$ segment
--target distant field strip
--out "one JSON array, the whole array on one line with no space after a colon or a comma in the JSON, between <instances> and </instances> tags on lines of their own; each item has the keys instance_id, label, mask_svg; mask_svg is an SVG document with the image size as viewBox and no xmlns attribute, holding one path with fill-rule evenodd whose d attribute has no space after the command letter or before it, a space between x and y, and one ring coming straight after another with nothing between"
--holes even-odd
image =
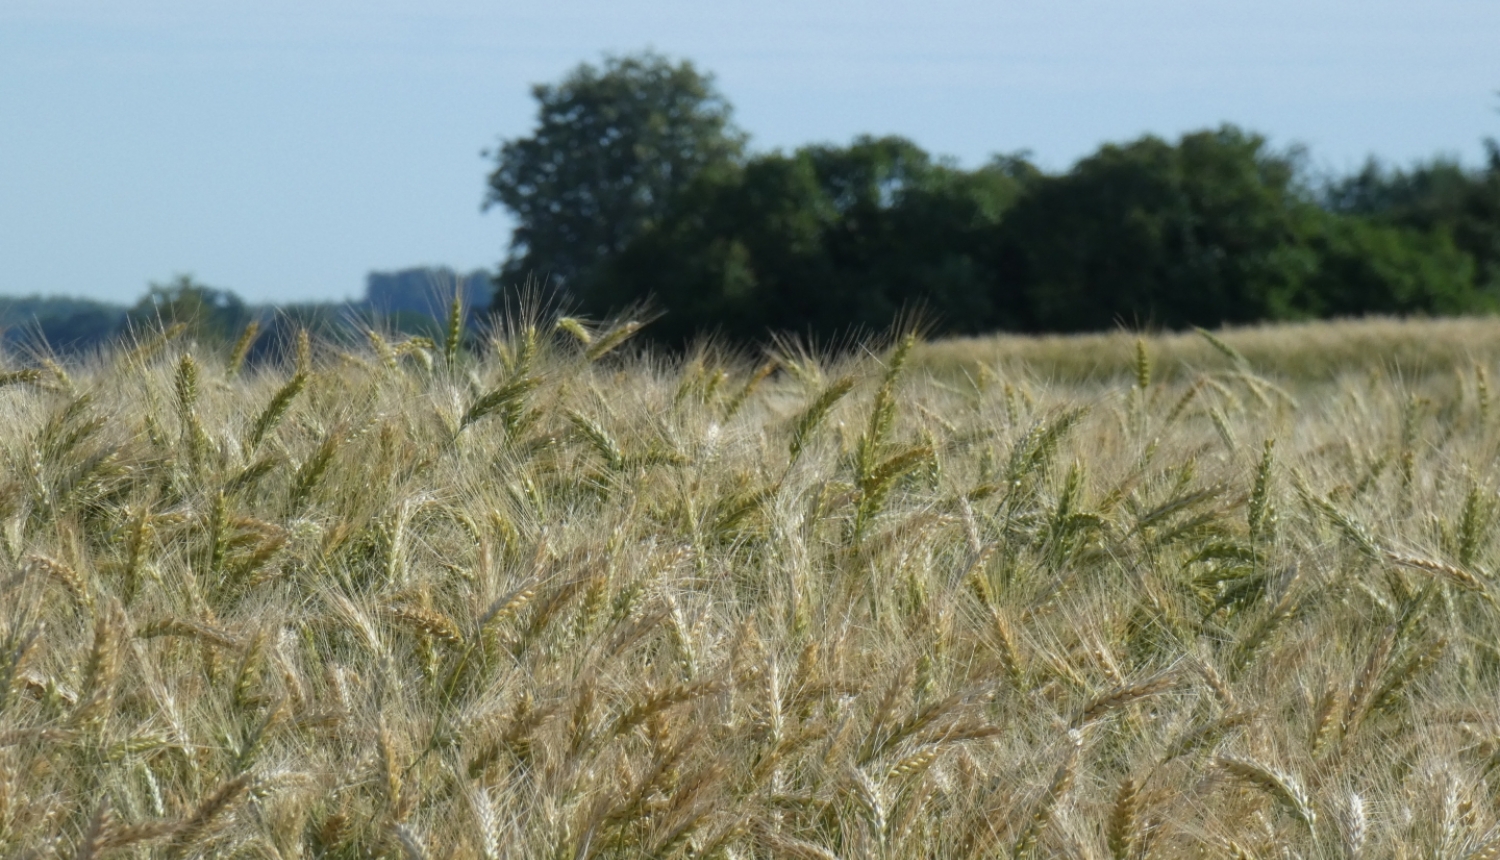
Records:
<instances>
[{"instance_id":1,"label":"distant field strip","mask_svg":"<svg viewBox=\"0 0 1500 860\"><path fill-rule=\"evenodd\" d=\"M1218 331L1215 337L1249 362L1260 374L1301 381L1325 381L1342 372L1379 370L1402 374L1450 373L1479 363L1492 367L1500 362L1500 317L1472 317L1404 320L1386 318L1241 327ZM924 346L919 354L923 363L941 372L985 364L1023 370L1040 379L1069 382L1128 375L1138 334L1122 331L1108 334L955 338ZM1147 337L1160 375L1173 377L1223 365L1224 352L1206 339L1189 332Z\"/></svg>"}]
</instances>

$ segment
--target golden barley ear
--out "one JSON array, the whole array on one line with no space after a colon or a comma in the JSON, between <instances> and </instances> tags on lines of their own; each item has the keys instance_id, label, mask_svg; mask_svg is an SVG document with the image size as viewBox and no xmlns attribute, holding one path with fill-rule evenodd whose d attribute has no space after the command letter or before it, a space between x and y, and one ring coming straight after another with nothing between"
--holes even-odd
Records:
<instances>
[{"instance_id":1,"label":"golden barley ear","mask_svg":"<svg viewBox=\"0 0 1500 860\"><path fill-rule=\"evenodd\" d=\"M222 819L230 817L242 796L251 785L253 778L250 773L243 773L221 784L215 791L196 806L190 816L181 822L166 847L165 855L173 860L183 856L213 829Z\"/></svg>"},{"instance_id":2,"label":"golden barley ear","mask_svg":"<svg viewBox=\"0 0 1500 860\"><path fill-rule=\"evenodd\" d=\"M1315 833L1316 816L1307 793L1298 780L1289 773L1271 768L1249 759L1232 756L1221 756L1218 764L1228 772L1264 792L1309 829L1310 833Z\"/></svg>"},{"instance_id":3,"label":"golden barley ear","mask_svg":"<svg viewBox=\"0 0 1500 860\"><path fill-rule=\"evenodd\" d=\"M106 849L110 847L114 828L114 813L109 800L105 799L99 805L73 855L74 860L94 860L102 855Z\"/></svg>"},{"instance_id":4,"label":"golden barley ear","mask_svg":"<svg viewBox=\"0 0 1500 860\"><path fill-rule=\"evenodd\" d=\"M1059 766L1048 789L1036 803L1026 824L1012 851L1012 857L1019 858L1029 856L1052 819L1054 810L1070 791L1075 779L1082 749L1082 734L1075 729L1069 731L1067 749L1064 760Z\"/></svg>"},{"instance_id":5,"label":"golden barley ear","mask_svg":"<svg viewBox=\"0 0 1500 860\"><path fill-rule=\"evenodd\" d=\"M1140 823L1141 785L1134 778L1126 776L1120 783L1107 825L1107 844L1114 860L1132 860L1136 855L1140 833Z\"/></svg>"}]
</instances>

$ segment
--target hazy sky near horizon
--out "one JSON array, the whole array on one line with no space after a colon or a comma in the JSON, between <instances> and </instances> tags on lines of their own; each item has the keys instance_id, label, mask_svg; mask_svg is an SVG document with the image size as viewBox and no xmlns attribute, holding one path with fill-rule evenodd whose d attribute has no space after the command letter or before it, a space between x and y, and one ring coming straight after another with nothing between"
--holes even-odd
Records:
<instances>
[{"instance_id":1,"label":"hazy sky near horizon","mask_svg":"<svg viewBox=\"0 0 1500 860\"><path fill-rule=\"evenodd\" d=\"M756 0L554 0L545 4L463 0L263 0L254 4L210 0L5 0L0 5L0 294L59 293L125 302L181 271L255 301L325 300L359 295L367 272L416 266L493 267L503 256L511 225L502 211L480 212L489 165L480 152L529 131L535 116L530 84L556 80L579 62L649 47L712 71L756 149L791 148L807 142L846 142L859 133L897 134L972 166L994 153L1027 150L1046 168L1062 169L1103 142L1233 123L1267 134L1276 145L1305 144L1319 169L1347 172L1371 155L1400 164L1443 153L1478 163L1485 136L1500 137L1500 3L1495 0L1114 0Z\"/></svg>"}]
</instances>

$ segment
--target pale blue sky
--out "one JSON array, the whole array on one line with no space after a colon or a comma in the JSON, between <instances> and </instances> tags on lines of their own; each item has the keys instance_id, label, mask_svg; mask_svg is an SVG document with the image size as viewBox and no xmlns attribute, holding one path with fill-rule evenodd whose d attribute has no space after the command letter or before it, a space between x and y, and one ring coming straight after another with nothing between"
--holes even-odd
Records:
<instances>
[{"instance_id":1,"label":"pale blue sky","mask_svg":"<svg viewBox=\"0 0 1500 860\"><path fill-rule=\"evenodd\" d=\"M479 213L488 165L479 151L530 129L530 83L555 80L580 61L649 46L713 71L757 149L848 139L863 132L906 135L930 151L976 164L992 153L1030 149L1044 166L1059 170L1098 145L1150 132L1165 135L1230 121L1268 134L1277 144L1306 143L1318 167L1346 171L1373 154L1400 163L1442 152L1478 162L1484 136L1500 136L1500 3L1495 0L1026 0L863 0L554 0L527 4L470 0L265 0L233 3L226 0L3 0L0 4L0 293L61 293L127 301L181 271L254 300L312 300L358 295L367 271L430 264L493 266L503 255L510 227L502 212Z\"/></svg>"}]
</instances>

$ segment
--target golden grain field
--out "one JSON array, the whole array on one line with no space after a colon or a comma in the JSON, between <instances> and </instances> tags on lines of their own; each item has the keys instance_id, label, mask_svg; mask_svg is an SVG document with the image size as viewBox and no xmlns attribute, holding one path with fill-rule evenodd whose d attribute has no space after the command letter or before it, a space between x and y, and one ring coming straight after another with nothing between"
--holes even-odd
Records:
<instances>
[{"instance_id":1,"label":"golden grain field","mask_svg":"<svg viewBox=\"0 0 1500 860\"><path fill-rule=\"evenodd\" d=\"M840 358L791 348L748 358L705 347L678 359L630 351L631 327L523 317L460 345L373 335L365 345L298 343L284 366L253 368L165 333L76 365L12 355L0 377L0 855L45 858L860 858L1500 858L1500 607L1496 603L1500 325L1492 321L1355 323L1168 337L918 343L900 336Z\"/></svg>"}]
</instances>

